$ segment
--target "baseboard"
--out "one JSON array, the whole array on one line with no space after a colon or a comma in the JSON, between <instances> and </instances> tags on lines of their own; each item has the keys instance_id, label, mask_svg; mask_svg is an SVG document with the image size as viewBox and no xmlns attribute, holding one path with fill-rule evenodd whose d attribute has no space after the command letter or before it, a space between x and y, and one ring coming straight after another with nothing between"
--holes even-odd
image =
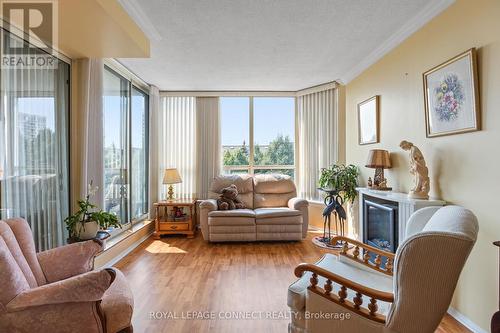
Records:
<instances>
[{"instance_id":1,"label":"baseboard","mask_svg":"<svg viewBox=\"0 0 500 333\"><path fill-rule=\"evenodd\" d=\"M452 307L449 307L447 312L458 321L463 325L473 332L476 333L487 333L489 332L485 330L480 327L467 317Z\"/></svg>"}]
</instances>

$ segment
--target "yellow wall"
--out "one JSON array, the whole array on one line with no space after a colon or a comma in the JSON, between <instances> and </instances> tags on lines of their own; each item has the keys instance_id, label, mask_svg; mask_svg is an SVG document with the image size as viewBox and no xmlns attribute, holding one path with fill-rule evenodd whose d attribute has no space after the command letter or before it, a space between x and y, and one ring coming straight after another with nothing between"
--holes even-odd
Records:
<instances>
[{"instance_id":1,"label":"yellow wall","mask_svg":"<svg viewBox=\"0 0 500 333\"><path fill-rule=\"evenodd\" d=\"M394 167L386 173L389 182L396 190L407 192L411 186L407 155L397 146L402 139L411 141L421 148L429 167L432 184L431 195L473 210L479 220L480 228L479 237L459 281L452 306L485 330L489 330L489 319L498 306L498 252L491 242L500 239L500 221L497 204L500 176L497 171L500 159L500 0L459 0L346 86L346 161L361 166L363 180L372 175L374 170L363 167L369 149L379 148L391 150ZM428 139L425 132L422 73L452 57L472 47L478 48L479 77L483 124L483 130L478 132ZM377 94L381 96L381 143L376 145L358 146L356 103Z\"/></svg>"},{"instance_id":2,"label":"yellow wall","mask_svg":"<svg viewBox=\"0 0 500 333\"><path fill-rule=\"evenodd\" d=\"M147 37L116 0L63 0L58 2L58 43L55 47L72 59L81 58L136 58L149 57L150 51L150 43Z\"/></svg>"}]
</instances>

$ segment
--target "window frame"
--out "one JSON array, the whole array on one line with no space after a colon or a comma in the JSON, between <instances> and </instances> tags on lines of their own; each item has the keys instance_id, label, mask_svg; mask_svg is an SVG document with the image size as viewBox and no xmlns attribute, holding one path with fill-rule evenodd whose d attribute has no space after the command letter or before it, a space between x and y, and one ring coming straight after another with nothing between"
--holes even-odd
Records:
<instances>
[{"instance_id":1,"label":"window frame","mask_svg":"<svg viewBox=\"0 0 500 333\"><path fill-rule=\"evenodd\" d=\"M296 96L289 95L277 96L263 96L261 97L276 98L292 98L294 101L294 133L293 137L294 143L294 165L255 165L254 160L255 147L254 134L254 98L258 98L262 96L254 95L251 96L237 96L240 97L245 97L249 98L249 150L248 165L224 165L222 161L222 171L225 173L231 173L231 171L248 171L248 174L253 175L255 170L271 170L276 169L293 170L295 179L296 174L297 156L298 149L297 144L297 101ZM237 97L235 96L219 96L222 98L227 97L225 98ZM223 146L221 143L221 149ZM222 155L224 152L222 149Z\"/></svg>"},{"instance_id":2,"label":"window frame","mask_svg":"<svg viewBox=\"0 0 500 333\"><path fill-rule=\"evenodd\" d=\"M150 166L149 155L149 148L150 144L149 140L150 128L149 116L150 96L146 88L147 86L142 81L138 81L133 74L128 75L124 75L126 69L120 68L117 62L107 58L104 62L104 71L108 71L126 81L128 86L126 99L127 97L126 124L127 132L125 136L127 149L126 160L127 165L126 178L128 179L127 202L127 221L121 224L122 229L113 229L110 233L112 237L121 233L131 228L136 224L144 221L149 218L149 211L138 217L132 217L131 206L132 184L132 119L132 90L135 89L144 95L146 103L145 108L145 135L146 139L145 150L146 167L145 174L145 183L147 188L146 205L149 209L150 202L149 189L149 170ZM104 175L104 163L103 165L103 177Z\"/></svg>"},{"instance_id":3,"label":"window frame","mask_svg":"<svg viewBox=\"0 0 500 333\"><path fill-rule=\"evenodd\" d=\"M145 96L145 115L144 119L145 137L145 160L146 164L145 171L146 203L146 207L149 209L150 202L149 189L149 169L150 165L149 160L149 148L150 144L149 139L150 130L149 113L150 97L148 92L136 85L133 81L129 81L129 108L128 112L129 122L129 130L128 141L130 151L128 155L129 161L129 169L128 174L130 181L129 187L130 199L132 198L133 189L132 182L132 129L132 92L134 88ZM149 217L149 212L147 211L139 217L132 217L132 213L130 210L129 212L131 223L134 224L143 221ZM131 209L131 201L129 204L129 210Z\"/></svg>"}]
</instances>

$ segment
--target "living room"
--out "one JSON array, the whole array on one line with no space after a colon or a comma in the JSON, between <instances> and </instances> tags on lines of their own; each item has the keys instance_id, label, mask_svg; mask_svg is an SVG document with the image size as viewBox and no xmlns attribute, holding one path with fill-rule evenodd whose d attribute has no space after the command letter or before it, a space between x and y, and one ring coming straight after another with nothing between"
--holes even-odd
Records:
<instances>
[{"instance_id":1,"label":"living room","mask_svg":"<svg viewBox=\"0 0 500 333\"><path fill-rule=\"evenodd\" d=\"M313 1L218 1L94 0L26 1L0 0L1 34L0 107L0 332L399 332L500 332L497 212L492 201L499 183L492 170L498 161L494 146L500 141L498 112L494 111L500 103L500 4L497 0Z\"/></svg>"}]
</instances>

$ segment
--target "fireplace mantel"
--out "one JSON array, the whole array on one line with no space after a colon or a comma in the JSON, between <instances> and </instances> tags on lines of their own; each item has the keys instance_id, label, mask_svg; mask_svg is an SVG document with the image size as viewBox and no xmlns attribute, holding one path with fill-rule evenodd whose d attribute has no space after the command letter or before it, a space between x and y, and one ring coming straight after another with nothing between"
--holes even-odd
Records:
<instances>
[{"instance_id":1,"label":"fireplace mantel","mask_svg":"<svg viewBox=\"0 0 500 333\"><path fill-rule=\"evenodd\" d=\"M442 200L432 199L426 200L409 198L407 194L398 192L374 190L367 188L356 188L359 199L359 207L358 236L358 240L363 241L363 224L364 216L363 201L366 196L378 198L398 203L398 232L399 244L404 240L407 222L411 215L416 211L422 208L432 206L442 206L446 205L446 202Z\"/></svg>"}]
</instances>

